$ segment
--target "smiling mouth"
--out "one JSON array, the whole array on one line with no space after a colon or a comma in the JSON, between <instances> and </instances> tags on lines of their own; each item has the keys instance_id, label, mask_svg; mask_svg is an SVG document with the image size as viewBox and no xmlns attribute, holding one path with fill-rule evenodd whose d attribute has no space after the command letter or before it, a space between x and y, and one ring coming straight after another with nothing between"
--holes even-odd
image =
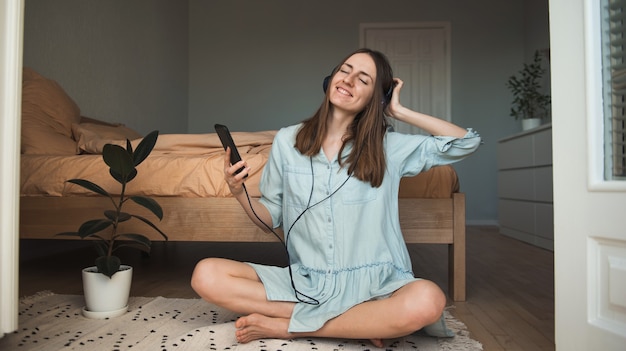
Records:
<instances>
[{"instance_id":1,"label":"smiling mouth","mask_svg":"<svg viewBox=\"0 0 626 351\"><path fill-rule=\"evenodd\" d=\"M352 94L350 92L343 88L339 87L337 87L337 90L340 94L348 96L352 96Z\"/></svg>"}]
</instances>

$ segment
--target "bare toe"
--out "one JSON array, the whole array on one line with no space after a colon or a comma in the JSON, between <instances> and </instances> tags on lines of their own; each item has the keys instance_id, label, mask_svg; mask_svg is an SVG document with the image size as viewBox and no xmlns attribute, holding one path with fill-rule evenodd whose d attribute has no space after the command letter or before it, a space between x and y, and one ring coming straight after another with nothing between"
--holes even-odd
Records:
<instances>
[{"instance_id":1,"label":"bare toe","mask_svg":"<svg viewBox=\"0 0 626 351\"><path fill-rule=\"evenodd\" d=\"M383 340L381 339L370 339L370 342L375 346L379 348L383 348L384 346Z\"/></svg>"},{"instance_id":2,"label":"bare toe","mask_svg":"<svg viewBox=\"0 0 626 351\"><path fill-rule=\"evenodd\" d=\"M253 314L240 318L236 321L235 325L237 329L235 334L239 343L247 343L254 340L268 338L289 339L290 335L287 330L288 328L289 320L280 318L273 318L258 314Z\"/></svg>"}]
</instances>

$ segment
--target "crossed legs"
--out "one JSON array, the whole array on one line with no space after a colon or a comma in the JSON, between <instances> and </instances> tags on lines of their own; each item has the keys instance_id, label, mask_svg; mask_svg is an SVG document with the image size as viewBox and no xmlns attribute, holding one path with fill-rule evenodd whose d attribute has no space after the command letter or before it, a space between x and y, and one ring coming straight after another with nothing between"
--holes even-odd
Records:
<instances>
[{"instance_id":1,"label":"crossed legs","mask_svg":"<svg viewBox=\"0 0 626 351\"><path fill-rule=\"evenodd\" d=\"M437 285L427 280L419 280L406 285L395 292L388 298L368 301L355 306L341 315L329 320L320 330L304 333L288 333L288 326L295 303L267 300L264 287L253 268L247 264L235 261L217 258L208 258L199 262L194 270L191 283L192 287L203 299L234 312L245 315L235 323L237 340L243 343L262 338L278 338L285 339L303 337L326 337L360 339L370 339L375 346L382 347L382 339L394 338L404 336L438 320L446 303L445 295Z\"/></svg>"}]
</instances>

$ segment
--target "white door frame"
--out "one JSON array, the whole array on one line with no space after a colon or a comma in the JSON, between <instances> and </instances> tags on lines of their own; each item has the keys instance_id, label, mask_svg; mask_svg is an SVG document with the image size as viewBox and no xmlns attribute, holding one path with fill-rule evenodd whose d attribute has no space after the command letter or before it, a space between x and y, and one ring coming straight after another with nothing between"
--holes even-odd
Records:
<instances>
[{"instance_id":1,"label":"white door frame","mask_svg":"<svg viewBox=\"0 0 626 351\"><path fill-rule=\"evenodd\" d=\"M19 260L19 182L21 99L23 24L24 0L5 0L0 2L0 36L0 215L0 337L7 333L17 330L18 326Z\"/></svg>"},{"instance_id":2,"label":"white door frame","mask_svg":"<svg viewBox=\"0 0 626 351\"><path fill-rule=\"evenodd\" d=\"M557 350L624 350L626 336L626 234L623 229L624 209L626 202L626 181L603 181L603 114L601 91L600 29L599 0L549 0L551 46L554 195L555 252L555 341Z\"/></svg>"}]
</instances>

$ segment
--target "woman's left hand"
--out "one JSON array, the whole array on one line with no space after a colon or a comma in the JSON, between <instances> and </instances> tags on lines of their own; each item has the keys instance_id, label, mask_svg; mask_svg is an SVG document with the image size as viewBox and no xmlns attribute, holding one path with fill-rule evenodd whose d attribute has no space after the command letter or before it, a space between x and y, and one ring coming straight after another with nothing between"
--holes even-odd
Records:
<instances>
[{"instance_id":1,"label":"woman's left hand","mask_svg":"<svg viewBox=\"0 0 626 351\"><path fill-rule=\"evenodd\" d=\"M439 136L443 135L461 138L468 132L466 130L442 119L438 118L422 113L414 111L402 105L399 100L401 88L403 87L404 82L398 78L394 78L396 85L393 90L392 98L385 112L388 116L395 119L409 124L419 128L425 131L429 134Z\"/></svg>"}]
</instances>

